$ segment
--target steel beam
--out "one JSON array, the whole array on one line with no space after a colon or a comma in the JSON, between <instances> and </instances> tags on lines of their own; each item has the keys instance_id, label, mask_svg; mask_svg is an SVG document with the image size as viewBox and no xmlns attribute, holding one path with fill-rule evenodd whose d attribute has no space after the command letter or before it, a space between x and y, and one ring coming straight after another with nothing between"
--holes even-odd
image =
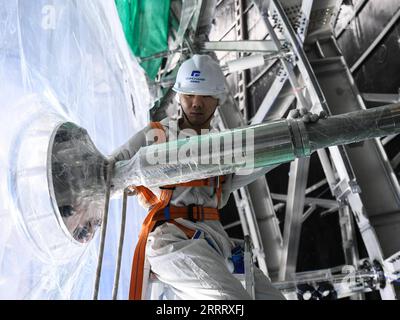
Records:
<instances>
[{"instance_id":1,"label":"steel beam","mask_svg":"<svg viewBox=\"0 0 400 320\"><path fill-rule=\"evenodd\" d=\"M313 111L317 111L322 109L329 112L324 95L304 52L292 28L288 22L284 12L278 0L270 0L274 6L276 11L282 20L284 29L293 46L293 50L299 60L298 63L303 78L308 79L306 82L314 107ZM382 251L377 241L376 235L370 224L368 219L365 214L365 210L362 204L361 199L357 192L351 191L347 197L348 201L354 213L369 254L370 258L375 259L379 261L383 261ZM340 180L350 182L354 180L354 176L346 154L343 148L329 148L333 154L335 166L338 170ZM392 286L388 286L380 291L383 298L393 298L395 295Z\"/></svg>"},{"instance_id":2,"label":"steel beam","mask_svg":"<svg viewBox=\"0 0 400 320\"><path fill-rule=\"evenodd\" d=\"M250 236L253 246L253 253L257 260L258 261L260 270L264 272L264 274L268 275L268 270L265 258L264 250L261 237L259 228L257 223L257 219L253 208L252 207L252 202L248 200L251 199L247 188L241 188L233 193L234 195L238 210L241 211L240 217L242 221L242 225L246 225L248 227L243 228L244 236ZM244 232L248 232L247 234Z\"/></svg>"},{"instance_id":3,"label":"steel beam","mask_svg":"<svg viewBox=\"0 0 400 320\"><path fill-rule=\"evenodd\" d=\"M369 47L362 55L354 64L350 69L350 70L353 74L364 62L371 53L377 46L387 34L390 30L397 22L400 17L400 7L389 22L374 41Z\"/></svg>"},{"instance_id":4,"label":"steel beam","mask_svg":"<svg viewBox=\"0 0 400 320\"><path fill-rule=\"evenodd\" d=\"M282 82L280 78L276 78L267 93L258 109L256 113L253 117L250 122L252 125L255 124L261 123L274 105L274 104L283 88L285 84L285 81ZM293 102L294 100L293 94L291 98L290 96L290 101Z\"/></svg>"},{"instance_id":5,"label":"steel beam","mask_svg":"<svg viewBox=\"0 0 400 320\"><path fill-rule=\"evenodd\" d=\"M265 68L259 73L254 77L253 78L247 85L248 90L251 86L252 86L272 68L278 60L276 59L268 61L268 62Z\"/></svg>"},{"instance_id":6,"label":"steel beam","mask_svg":"<svg viewBox=\"0 0 400 320\"><path fill-rule=\"evenodd\" d=\"M229 32L233 30L234 29L236 25L236 21L234 21L227 29L223 35L217 40L222 41L229 33ZM254 3L251 3L243 12L243 14L246 14L254 5Z\"/></svg>"},{"instance_id":7,"label":"steel beam","mask_svg":"<svg viewBox=\"0 0 400 320\"><path fill-rule=\"evenodd\" d=\"M271 0L272 5L282 22L283 30L287 38L292 43L292 49L298 59L298 66L308 89L313 105L313 111L316 112L322 109L329 112L325 97L304 52L300 42L288 20L282 7L278 0ZM369 254L371 259L383 260L382 251L377 241L376 235L370 224L368 219L365 214L365 210L362 204L361 199L356 190L351 189L351 192L347 195L347 199L354 213ZM338 170L340 181L354 182L354 176L346 153L343 148L330 148L331 152L335 154L333 157L335 166ZM395 296L392 285L381 290L382 297L389 299ZM266 21L268 18L268 13L264 9L263 14Z\"/></svg>"},{"instance_id":8,"label":"steel beam","mask_svg":"<svg viewBox=\"0 0 400 320\"><path fill-rule=\"evenodd\" d=\"M296 75L294 70L294 66L285 58L284 57L281 61L281 62L287 74L287 76L292 86L293 90L293 92L301 108L306 108L308 111L311 107L301 91L301 87L302 87L299 83ZM271 39L272 39L275 44L276 48L278 49L279 40L275 32L273 27L270 22L269 19L266 19L265 22L267 28L270 34Z\"/></svg>"},{"instance_id":9,"label":"steel beam","mask_svg":"<svg viewBox=\"0 0 400 320\"><path fill-rule=\"evenodd\" d=\"M256 52L276 54L280 52L275 45L271 40L242 40L238 41L211 41L200 43L198 44L201 51L227 51L252 52Z\"/></svg>"},{"instance_id":10,"label":"steel beam","mask_svg":"<svg viewBox=\"0 0 400 320\"><path fill-rule=\"evenodd\" d=\"M393 169L397 168L400 163L400 152L398 153L397 153L395 157L391 160L391 164Z\"/></svg>"},{"instance_id":11,"label":"steel beam","mask_svg":"<svg viewBox=\"0 0 400 320\"><path fill-rule=\"evenodd\" d=\"M363 8L364 6L368 1L369 0L360 0L356 5L352 13L347 19L345 23L343 23L342 27L336 31L335 32L335 38L337 39L341 36L348 26L350 24Z\"/></svg>"},{"instance_id":12,"label":"steel beam","mask_svg":"<svg viewBox=\"0 0 400 320\"><path fill-rule=\"evenodd\" d=\"M363 92L362 97L365 101L378 103L383 104L392 104L400 102L400 94L388 94L370 93L364 93Z\"/></svg>"},{"instance_id":13,"label":"steel beam","mask_svg":"<svg viewBox=\"0 0 400 320\"><path fill-rule=\"evenodd\" d=\"M302 217L301 218L301 224L303 224L315 210L316 208L316 206L315 205L311 205L304 213Z\"/></svg>"},{"instance_id":14,"label":"steel beam","mask_svg":"<svg viewBox=\"0 0 400 320\"><path fill-rule=\"evenodd\" d=\"M301 104L307 107L305 101L296 93L300 91L301 86L297 82L297 75L295 75L294 68L298 62L292 60L292 66L284 60L282 62L285 69L291 75L290 82L295 90L291 91L287 90L286 92L292 92L291 97L287 97L278 107L274 106L281 90L285 87L287 88L286 83L289 77L289 74L284 74L277 77L274 81L270 89L267 93L253 118L251 120L251 124L256 124L262 122L269 112L271 111L272 107L281 109L278 116L282 117L294 100L294 96L298 97ZM303 26L303 30L297 30L297 34L301 40L304 40L304 36L308 25L312 2L302 3L302 15L299 15L298 24ZM264 9L260 14L263 12L264 20L269 33L272 33L271 38L276 42L277 37L270 24L267 14Z\"/></svg>"},{"instance_id":15,"label":"steel beam","mask_svg":"<svg viewBox=\"0 0 400 320\"><path fill-rule=\"evenodd\" d=\"M381 141L382 145L384 146L390 142L391 141L399 135L397 134L393 135L392 135L382 138Z\"/></svg>"},{"instance_id":16,"label":"steel beam","mask_svg":"<svg viewBox=\"0 0 400 320\"><path fill-rule=\"evenodd\" d=\"M309 187L305 190L305 193L306 195L312 192L325 185L326 183L327 185L327 179L322 179L322 180L315 184Z\"/></svg>"},{"instance_id":17,"label":"steel beam","mask_svg":"<svg viewBox=\"0 0 400 320\"><path fill-rule=\"evenodd\" d=\"M239 220L234 222L233 222L229 224L224 225L224 229L226 230L240 225L243 223Z\"/></svg>"},{"instance_id":18,"label":"steel beam","mask_svg":"<svg viewBox=\"0 0 400 320\"><path fill-rule=\"evenodd\" d=\"M300 158L302 159L297 159L291 163L288 193L288 197L285 216L285 220L283 240L283 248L281 260L281 267L279 271L279 279L282 281L290 279L291 276L295 274L296 270L297 261L301 230L301 222L303 214L305 199L305 191L307 182L310 160L309 158Z\"/></svg>"},{"instance_id":19,"label":"steel beam","mask_svg":"<svg viewBox=\"0 0 400 320\"><path fill-rule=\"evenodd\" d=\"M304 200L305 205L317 205L324 208L331 209L339 208L339 205L337 201L333 200L317 198L306 197ZM283 201L287 202L288 197L287 195L281 194L271 193L271 196L273 200Z\"/></svg>"},{"instance_id":20,"label":"steel beam","mask_svg":"<svg viewBox=\"0 0 400 320\"><path fill-rule=\"evenodd\" d=\"M329 112L325 98L320 87L309 62L303 49L301 38L294 30L280 2L276 0L271 0L271 10L277 14L282 24L283 32L287 41L291 44L291 49L297 58L297 65L301 72L304 81L308 89L311 100L314 108L319 106L327 112ZM269 25L268 12L266 6L259 6L264 9L260 11L264 18L265 24ZM309 3L306 8L310 8Z\"/></svg>"},{"instance_id":21,"label":"steel beam","mask_svg":"<svg viewBox=\"0 0 400 320\"><path fill-rule=\"evenodd\" d=\"M339 209L339 221L341 229L342 242L343 250L345 258L345 264L355 266L356 270L358 267L358 263L360 258L358 250L357 241L353 219L353 216L351 215L349 206L344 206ZM353 295L352 300L360 300L363 298L361 294L358 294L354 296Z\"/></svg>"},{"instance_id":22,"label":"steel beam","mask_svg":"<svg viewBox=\"0 0 400 320\"><path fill-rule=\"evenodd\" d=\"M239 108L243 116L245 122L247 123L248 116L247 103L248 105L247 92L247 88L248 78L246 70L242 70L237 73L238 79L237 83L238 89L238 102ZM247 36L245 33L245 24L243 16L243 0L235 0L236 24L236 39L240 41L245 41ZM237 58L240 59L245 57L243 52L237 52Z\"/></svg>"}]
</instances>

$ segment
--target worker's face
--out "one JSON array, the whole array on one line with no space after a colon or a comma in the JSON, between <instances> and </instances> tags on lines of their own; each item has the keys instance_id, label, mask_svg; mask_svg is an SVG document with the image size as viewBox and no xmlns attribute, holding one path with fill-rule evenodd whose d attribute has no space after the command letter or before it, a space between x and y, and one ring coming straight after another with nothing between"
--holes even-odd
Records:
<instances>
[{"instance_id":1,"label":"worker's face","mask_svg":"<svg viewBox=\"0 0 400 320\"><path fill-rule=\"evenodd\" d=\"M190 95L184 94L180 94L180 100L183 110L191 123L196 126L202 126L211 117L214 113L218 104L218 100L212 96Z\"/></svg>"}]
</instances>

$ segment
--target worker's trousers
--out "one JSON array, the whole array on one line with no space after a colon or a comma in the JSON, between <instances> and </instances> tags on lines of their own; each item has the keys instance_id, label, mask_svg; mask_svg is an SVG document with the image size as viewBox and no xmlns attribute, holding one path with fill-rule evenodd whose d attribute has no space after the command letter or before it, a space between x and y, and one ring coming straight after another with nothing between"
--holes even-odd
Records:
<instances>
[{"instance_id":1,"label":"worker's trousers","mask_svg":"<svg viewBox=\"0 0 400 320\"><path fill-rule=\"evenodd\" d=\"M189 228L197 230L192 239L188 239L185 233L176 225L169 223L165 223L159 226L149 235L146 252L152 272L156 274L159 280L167 285L167 289L163 298L167 299L174 298L188 300L247 300L251 298L240 282L232 273L234 268L230 259L232 250L234 246L219 221L193 222L182 219L175 220ZM272 300L281 300L285 299L281 292L272 286L271 281L254 265L255 299Z\"/></svg>"}]
</instances>

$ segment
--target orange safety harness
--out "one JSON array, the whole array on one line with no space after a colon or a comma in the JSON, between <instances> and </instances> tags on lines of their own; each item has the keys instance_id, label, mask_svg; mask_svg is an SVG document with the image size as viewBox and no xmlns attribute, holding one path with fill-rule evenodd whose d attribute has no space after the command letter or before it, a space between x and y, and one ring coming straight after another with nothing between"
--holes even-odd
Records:
<instances>
[{"instance_id":1,"label":"orange safety harness","mask_svg":"<svg viewBox=\"0 0 400 320\"><path fill-rule=\"evenodd\" d=\"M171 206L170 202L173 192L177 186L186 187L214 186L219 205L222 192L222 183L225 176L220 176L206 179L196 180L188 182L160 187L161 192L158 198L151 190L143 186L139 186L133 187L137 194L143 197L150 207L148 214L143 222L138 241L133 258L129 298L131 300L142 300L142 294L145 274L144 270L145 260L145 252L148 235L154 228L157 222L162 221L167 221L176 225L183 230L190 239L195 231L185 227L173 220L179 218L185 218L194 221L215 220L219 220L218 208L205 207L193 204L186 207L181 207ZM163 126L158 122L151 122L151 128L158 129L164 130ZM161 143L165 142L165 134L164 137L159 138L157 143Z\"/></svg>"}]
</instances>

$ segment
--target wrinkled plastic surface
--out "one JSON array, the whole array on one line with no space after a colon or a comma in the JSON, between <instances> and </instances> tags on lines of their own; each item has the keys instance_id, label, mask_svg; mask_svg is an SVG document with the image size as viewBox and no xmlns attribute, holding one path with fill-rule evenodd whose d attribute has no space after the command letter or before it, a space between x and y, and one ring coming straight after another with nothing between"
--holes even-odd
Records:
<instances>
[{"instance_id":1,"label":"wrinkled plastic surface","mask_svg":"<svg viewBox=\"0 0 400 320\"><path fill-rule=\"evenodd\" d=\"M64 123L58 127L51 140L48 152L52 160L46 164L49 168L48 174L49 187L53 204L53 208L57 215L60 215L62 219L61 224L65 225L68 235L72 236L73 240L83 243L89 242L94 236L96 231L102 222L105 205L106 183L107 159L98 151L85 130L71 123Z\"/></svg>"},{"instance_id":2,"label":"wrinkled plastic surface","mask_svg":"<svg viewBox=\"0 0 400 320\"><path fill-rule=\"evenodd\" d=\"M400 130L400 104L393 104L384 106L334 116L325 120L321 120L309 127L308 133L311 149L314 150L340 144L347 144L398 133Z\"/></svg>"},{"instance_id":3,"label":"wrinkled plastic surface","mask_svg":"<svg viewBox=\"0 0 400 320\"><path fill-rule=\"evenodd\" d=\"M400 133L400 104L394 104L330 117L326 119L321 119L315 123L306 123L302 120L284 120L250 126L221 132L183 138L165 143L154 144L141 148L131 160L117 162L114 172L113 182L116 192L130 185L153 187L162 185L187 182L193 180L239 172L243 170L265 167L292 161L296 158L309 156L313 151L331 146L348 144L365 140ZM149 142L159 139L162 132L155 131L146 137Z\"/></svg>"},{"instance_id":4,"label":"wrinkled plastic surface","mask_svg":"<svg viewBox=\"0 0 400 320\"><path fill-rule=\"evenodd\" d=\"M122 23L126 38L135 56L140 57L147 57L169 49L167 41L168 35L168 23L170 8L170 0L156 1L126 0L115 0L120 18ZM160 66L162 59L153 59L150 61L145 61L140 64L146 71L150 79L155 79Z\"/></svg>"},{"instance_id":5,"label":"wrinkled plastic surface","mask_svg":"<svg viewBox=\"0 0 400 320\"><path fill-rule=\"evenodd\" d=\"M160 144L154 144L140 149L131 160L116 162L112 183L115 187L115 193L129 185L143 185L150 187L186 182L193 180L233 173L240 173L247 174L255 168L265 167L278 163L289 162L295 158L294 149L290 132L287 122L283 120L271 123L207 134L175 140ZM148 134L148 141L157 140L162 132L155 131Z\"/></svg>"},{"instance_id":6,"label":"wrinkled plastic surface","mask_svg":"<svg viewBox=\"0 0 400 320\"><path fill-rule=\"evenodd\" d=\"M14 0L0 0L0 96L2 116L0 123L0 299L91 299L97 260L98 233L92 241L81 243L69 236L57 208L50 186L51 142L57 129L62 123L71 122L87 130L90 137L101 154L108 155L147 123L150 100L144 72L130 55L114 2L95 0L76 1ZM100 298L111 298L113 275L122 201L118 199L111 202L106 247L100 291ZM132 254L139 229L145 213L132 197L128 204L128 215L119 298L127 298Z\"/></svg>"}]
</instances>

